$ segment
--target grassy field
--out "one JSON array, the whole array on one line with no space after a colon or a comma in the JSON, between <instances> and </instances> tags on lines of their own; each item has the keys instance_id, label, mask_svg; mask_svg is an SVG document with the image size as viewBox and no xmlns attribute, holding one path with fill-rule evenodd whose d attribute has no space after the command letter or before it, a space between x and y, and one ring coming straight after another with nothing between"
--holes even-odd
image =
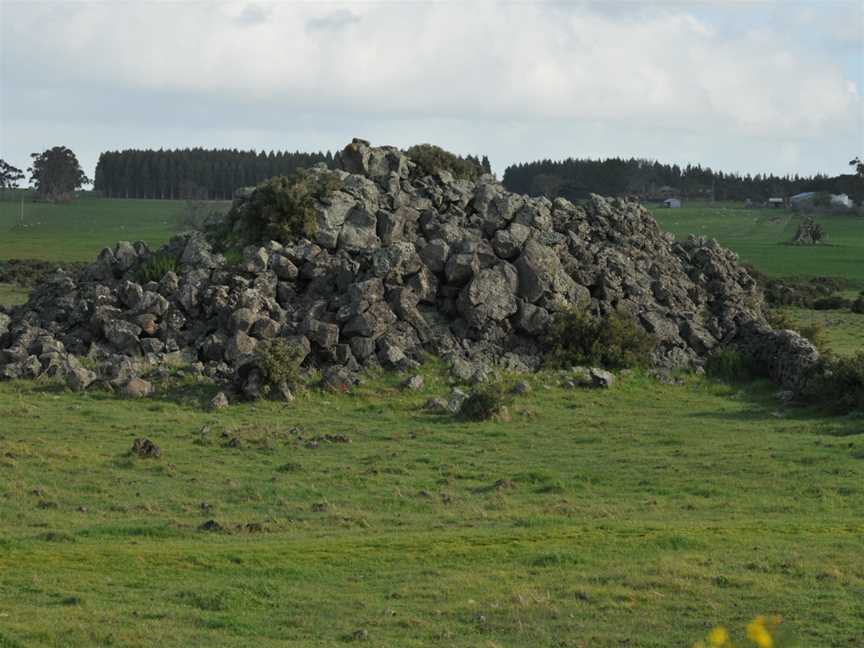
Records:
<instances>
[{"instance_id":1,"label":"grassy field","mask_svg":"<svg viewBox=\"0 0 864 648\"><path fill-rule=\"evenodd\" d=\"M801 217L789 210L745 209L733 203L696 204L678 209L651 208L652 213L663 228L681 238L691 234L710 236L738 253L743 261L750 263L770 276L821 276L844 277L864 287L864 216L826 215L817 217L830 236L830 245L818 246L791 246L782 244L792 240Z\"/></svg>"},{"instance_id":2,"label":"grassy field","mask_svg":"<svg viewBox=\"0 0 864 648\"><path fill-rule=\"evenodd\" d=\"M851 646L864 644L864 530L864 420L857 418L827 420L810 411L778 407L771 386L728 387L691 377L683 385L663 385L633 374L606 392L563 390L552 375L534 376L532 393L518 400L510 423L466 424L419 408L428 396L447 393L439 372L429 371L426 391L405 396L395 388L397 376L375 378L351 395L310 393L291 405L248 404L209 414L198 406L214 388L188 385L148 401L128 402L100 392L77 395L30 383L0 383L0 467L3 477L0 501L0 646L337 646L363 639L376 646L688 646L716 622L739 628L756 613L782 614L788 646ZM147 436L162 447L161 459L141 459L128 453L134 437ZM213 518L223 531L198 529Z\"/></svg>"},{"instance_id":3,"label":"grassy field","mask_svg":"<svg viewBox=\"0 0 864 648\"><path fill-rule=\"evenodd\" d=\"M132 200L110 200L94 198L80 198L70 203L57 205L39 202L24 202L24 228L17 227L20 204L12 201L0 201L0 259L35 259L55 261L92 261L103 247L113 245L117 240L144 241L152 246L161 245L177 232L177 217L185 208L184 201Z\"/></svg>"},{"instance_id":4,"label":"grassy field","mask_svg":"<svg viewBox=\"0 0 864 648\"><path fill-rule=\"evenodd\" d=\"M638 373L623 377L609 392L564 390L554 374L532 375L533 392L516 402L512 422L471 424L421 410L424 399L449 391L439 368L430 365L424 392L403 395L395 375L370 377L354 394L332 395L311 390L292 404L240 404L215 414L202 409L216 387L187 382L144 401L125 401L103 392L73 394L52 383L0 383L0 648L104 646L342 646L352 642L383 647L688 647L716 623L739 629L757 613L782 615L782 648L864 646L864 418L834 418L777 403L772 385L726 386L690 375L679 385L662 385ZM0 202L0 258L87 260L120 238L158 244L170 238L183 203L85 199L67 206L33 205L26 230L14 230L14 204ZM864 220L834 219L826 226L837 247L799 248L780 245L796 227L789 215L720 208L657 211L659 221L681 237L689 232L712 235L769 274L838 275L864 282ZM824 322L833 351L844 355L864 348L864 315L790 309L787 314L800 323ZM136 437L148 437L162 447L161 459L142 459L128 454ZM21 302L26 291L0 284L0 302ZM211 519L220 526L213 532L199 528Z\"/></svg>"}]
</instances>

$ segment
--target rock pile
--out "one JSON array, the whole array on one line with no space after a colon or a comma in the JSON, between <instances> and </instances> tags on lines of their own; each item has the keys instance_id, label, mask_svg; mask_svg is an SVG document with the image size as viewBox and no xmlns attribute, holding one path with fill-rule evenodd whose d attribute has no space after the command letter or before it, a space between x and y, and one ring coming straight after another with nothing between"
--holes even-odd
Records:
<instances>
[{"instance_id":1,"label":"rock pile","mask_svg":"<svg viewBox=\"0 0 864 648\"><path fill-rule=\"evenodd\" d=\"M444 357L460 380L481 382L493 369L536 370L543 358L542 333L556 312L576 303L602 315L614 309L630 314L659 341L653 359L659 367L697 366L716 346L734 343L753 352L781 384L798 388L802 373L819 359L811 345L792 333L771 331L762 317L762 294L733 253L702 237L680 242L662 232L646 210L635 201L594 196L584 205L508 193L491 175L472 181L456 179L444 169L426 176L400 150L356 140L337 156L337 171L311 170L336 175L339 187L314 205L314 233L308 239L259 242L244 249L241 263L228 264L201 232L179 235L156 253L142 243L120 242L75 275L58 270L39 284L27 304L0 314L0 379L31 378L46 374L64 377L74 390L101 382L124 390L131 380L179 364L255 397L260 382L254 352L261 341L283 337L300 349L304 365L322 368L334 385L351 384L351 373L374 364L403 370L415 366L425 351ZM175 268L148 282L142 276L142 268L157 255ZM239 191L233 213L242 215L253 193Z\"/></svg>"}]
</instances>

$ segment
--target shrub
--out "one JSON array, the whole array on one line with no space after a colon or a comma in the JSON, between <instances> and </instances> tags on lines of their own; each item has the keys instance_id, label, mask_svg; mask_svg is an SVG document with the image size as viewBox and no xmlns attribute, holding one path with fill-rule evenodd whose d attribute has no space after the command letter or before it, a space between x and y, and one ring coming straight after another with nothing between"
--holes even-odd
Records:
<instances>
[{"instance_id":1,"label":"shrub","mask_svg":"<svg viewBox=\"0 0 864 648\"><path fill-rule=\"evenodd\" d=\"M832 296L815 299L811 307L816 310L836 310L848 308L852 307L852 301L843 297L840 295L832 295Z\"/></svg>"},{"instance_id":2,"label":"shrub","mask_svg":"<svg viewBox=\"0 0 864 648\"><path fill-rule=\"evenodd\" d=\"M431 175L441 170L449 171L456 179L474 180L483 174L482 166L471 160L463 158L432 144L418 144L407 149L405 153L420 169L424 175Z\"/></svg>"},{"instance_id":3,"label":"shrub","mask_svg":"<svg viewBox=\"0 0 864 648\"><path fill-rule=\"evenodd\" d=\"M822 406L837 413L846 414L856 411L864 411L864 352L860 352L856 355L851 357L832 358L825 361L823 365L823 371L808 394L809 399Z\"/></svg>"},{"instance_id":4,"label":"shrub","mask_svg":"<svg viewBox=\"0 0 864 648\"><path fill-rule=\"evenodd\" d=\"M738 383L752 382L759 374L752 358L734 349L727 348L716 351L709 355L706 360L705 369L708 376L725 382Z\"/></svg>"},{"instance_id":5,"label":"shrub","mask_svg":"<svg viewBox=\"0 0 864 648\"><path fill-rule=\"evenodd\" d=\"M312 236L316 230L315 217L316 201L326 200L331 193L339 188L340 183L336 174L327 171L313 172L301 169L288 176L278 176L261 183L246 200L235 203L227 217L227 232L219 232L218 227L210 229L219 244L229 247L233 244L241 246L268 240L274 240L284 243L293 242L300 238Z\"/></svg>"},{"instance_id":6,"label":"shrub","mask_svg":"<svg viewBox=\"0 0 864 648\"><path fill-rule=\"evenodd\" d=\"M820 298L829 296L838 291L848 288L851 282L843 278L821 277L802 279L793 277L781 278L771 278L750 265L745 264L746 270L762 289L768 304L774 306L789 306L812 307L813 302Z\"/></svg>"},{"instance_id":7,"label":"shrub","mask_svg":"<svg viewBox=\"0 0 864 648\"><path fill-rule=\"evenodd\" d=\"M177 261L174 256L166 254L157 254L150 257L140 265L136 273L139 283L144 284L151 281L158 282L162 279L167 272L177 272Z\"/></svg>"},{"instance_id":8,"label":"shrub","mask_svg":"<svg viewBox=\"0 0 864 648\"><path fill-rule=\"evenodd\" d=\"M647 333L632 318L614 310L603 318L594 317L587 311L575 307L556 314L544 338L547 364L555 369L579 365L599 365L609 368L622 368L648 365L657 343L656 339Z\"/></svg>"},{"instance_id":9,"label":"shrub","mask_svg":"<svg viewBox=\"0 0 864 648\"><path fill-rule=\"evenodd\" d=\"M511 387L501 382L491 382L486 384L475 387L468 396L462 405L460 411L460 418L471 421L486 421L498 417L506 417L507 408L513 399Z\"/></svg>"},{"instance_id":10,"label":"shrub","mask_svg":"<svg viewBox=\"0 0 864 648\"><path fill-rule=\"evenodd\" d=\"M269 392L271 388L284 385L293 390L301 384L299 368L303 358L303 354L297 346L290 343L282 337L261 341L255 348L256 365L261 373L262 382L266 392Z\"/></svg>"},{"instance_id":11,"label":"shrub","mask_svg":"<svg viewBox=\"0 0 864 648\"><path fill-rule=\"evenodd\" d=\"M861 292L857 298L851 305L852 312L860 314L864 314L864 292Z\"/></svg>"}]
</instances>

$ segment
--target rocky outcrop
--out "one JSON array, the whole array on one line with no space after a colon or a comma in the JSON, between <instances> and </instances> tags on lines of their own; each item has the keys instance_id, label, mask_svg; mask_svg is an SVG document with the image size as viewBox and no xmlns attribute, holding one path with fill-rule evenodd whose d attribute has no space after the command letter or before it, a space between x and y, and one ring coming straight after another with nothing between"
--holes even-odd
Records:
<instances>
[{"instance_id":1,"label":"rocky outcrop","mask_svg":"<svg viewBox=\"0 0 864 648\"><path fill-rule=\"evenodd\" d=\"M244 249L242 263L229 265L201 233L183 234L155 252L142 243L119 242L78 273L53 272L34 290L28 303L0 317L0 378L32 378L47 373L64 377L75 390L106 383L124 391L130 380L171 364L185 364L246 394L256 394L255 350L260 341L283 337L302 350L303 364L325 369L329 387L339 390L352 381L348 373L373 365L402 369L413 367L425 351L444 357L465 380L483 380L492 368L535 370L543 359L541 335L556 313L576 303L601 315L616 310L627 312L659 341L652 360L663 368L699 364L715 347L735 343L752 355L782 384L796 389L819 355L795 333L771 331L762 317L762 293L733 253L702 237L675 242L636 201L593 196L583 205L510 194L491 176L482 176L475 182L454 179L446 170L426 176L397 149L354 140L337 158L340 170L313 169L309 172L335 174L339 186L314 204L314 233L307 239L259 242ZM142 269L155 254L175 267L156 281L144 281ZM240 214L253 192L239 192L234 207ZM86 370L75 358L88 357Z\"/></svg>"}]
</instances>

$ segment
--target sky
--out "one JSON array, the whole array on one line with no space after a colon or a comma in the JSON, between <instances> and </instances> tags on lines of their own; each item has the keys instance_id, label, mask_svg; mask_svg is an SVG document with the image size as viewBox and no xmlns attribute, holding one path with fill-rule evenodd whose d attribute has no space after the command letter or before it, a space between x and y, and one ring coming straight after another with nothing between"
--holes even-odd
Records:
<instances>
[{"instance_id":1,"label":"sky","mask_svg":"<svg viewBox=\"0 0 864 648\"><path fill-rule=\"evenodd\" d=\"M82 1L0 0L0 157L23 169L33 153L61 144L73 149L90 177L101 151L131 148L221 147L263 150L339 150L354 137L404 147L427 141L462 154L488 155L496 173L513 163L547 158L632 156L747 173L846 174L850 158L864 153L864 0L649 2L542 2L448 1L332 2Z\"/></svg>"}]
</instances>

